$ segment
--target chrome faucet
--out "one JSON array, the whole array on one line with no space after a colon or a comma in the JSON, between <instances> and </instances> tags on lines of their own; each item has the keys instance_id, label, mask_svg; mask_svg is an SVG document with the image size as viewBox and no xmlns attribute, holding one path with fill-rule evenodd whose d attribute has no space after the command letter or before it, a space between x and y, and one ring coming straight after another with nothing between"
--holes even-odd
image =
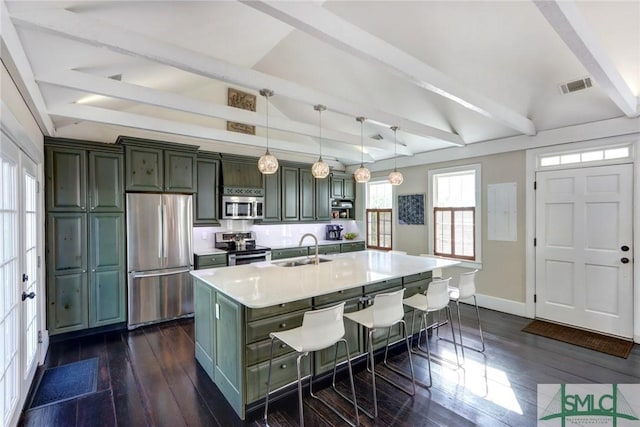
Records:
<instances>
[{"instance_id":1,"label":"chrome faucet","mask_svg":"<svg viewBox=\"0 0 640 427\"><path fill-rule=\"evenodd\" d=\"M318 249L318 240L316 236L314 234L310 233L305 233L301 238L299 242L299 247L302 246L303 240L308 236L313 238L315 242L315 264L317 265L319 264Z\"/></svg>"}]
</instances>

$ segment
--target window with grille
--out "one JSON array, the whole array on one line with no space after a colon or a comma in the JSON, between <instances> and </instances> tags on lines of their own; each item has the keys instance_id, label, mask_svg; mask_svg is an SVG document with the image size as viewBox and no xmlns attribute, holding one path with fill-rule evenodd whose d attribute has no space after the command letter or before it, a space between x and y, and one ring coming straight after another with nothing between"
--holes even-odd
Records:
<instances>
[{"instance_id":1,"label":"window with grille","mask_svg":"<svg viewBox=\"0 0 640 427\"><path fill-rule=\"evenodd\" d=\"M478 261L479 230L475 227L478 223L478 216L480 169L480 165L472 165L467 167L433 171L429 173L432 198L431 203L431 222L433 232L432 245L432 254L440 256L471 261Z\"/></svg>"},{"instance_id":2,"label":"window with grille","mask_svg":"<svg viewBox=\"0 0 640 427\"><path fill-rule=\"evenodd\" d=\"M392 203L393 199L392 192L392 186L386 181L372 182L367 184L366 226L367 234L367 248L388 250L392 250Z\"/></svg>"}]
</instances>

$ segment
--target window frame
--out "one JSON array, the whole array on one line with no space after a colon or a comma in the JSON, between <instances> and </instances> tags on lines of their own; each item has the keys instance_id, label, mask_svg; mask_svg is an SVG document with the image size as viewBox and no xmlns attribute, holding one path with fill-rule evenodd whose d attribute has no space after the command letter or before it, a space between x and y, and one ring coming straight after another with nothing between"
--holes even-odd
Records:
<instances>
[{"instance_id":1,"label":"window frame","mask_svg":"<svg viewBox=\"0 0 640 427\"><path fill-rule=\"evenodd\" d=\"M482 169L481 164L477 163L445 168L433 169L428 170L428 187L427 208L430 215L426 215L428 219L428 224L427 253L444 258L459 261L463 267L478 268L482 268ZM434 202L435 188L434 181L435 177L439 175L463 172L472 170L475 174L475 196L474 229L474 247L475 259L472 260L467 257L456 257L435 255L435 231Z\"/></svg>"},{"instance_id":2,"label":"window frame","mask_svg":"<svg viewBox=\"0 0 640 427\"><path fill-rule=\"evenodd\" d=\"M389 251L393 249L393 208L366 208L365 211L366 240L367 248ZM390 246L388 247L379 245L380 241L380 213L389 213L391 225L390 230ZM369 214L374 212L377 213L377 239L378 245L374 246L369 244L370 229Z\"/></svg>"}]
</instances>

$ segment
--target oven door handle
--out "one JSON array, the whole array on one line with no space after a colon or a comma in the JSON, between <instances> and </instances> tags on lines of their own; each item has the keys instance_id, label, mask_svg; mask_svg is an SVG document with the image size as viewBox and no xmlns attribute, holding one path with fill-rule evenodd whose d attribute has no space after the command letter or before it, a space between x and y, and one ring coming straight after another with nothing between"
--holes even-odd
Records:
<instances>
[{"instance_id":1,"label":"oven door handle","mask_svg":"<svg viewBox=\"0 0 640 427\"><path fill-rule=\"evenodd\" d=\"M235 254L231 254L230 257L232 257L236 259L245 259L258 258L262 258L266 256L266 253L260 253L260 254L240 255Z\"/></svg>"}]
</instances>

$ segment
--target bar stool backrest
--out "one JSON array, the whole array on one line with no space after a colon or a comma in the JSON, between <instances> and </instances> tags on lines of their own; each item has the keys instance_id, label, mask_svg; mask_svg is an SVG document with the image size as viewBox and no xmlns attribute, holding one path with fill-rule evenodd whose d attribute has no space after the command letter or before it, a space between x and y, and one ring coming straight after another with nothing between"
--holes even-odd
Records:
<instances>
[{"instance_id":1,"label":"bar stool backrest","mask_svg":"<svg viewBox=\"0 0 640 427\"><path fill-rule=\"evenodd\" d=\"M377 294L374 298L373 311L373 327L390 327L400 320L404 319L403 297L405 289L403 289L390 293Z\"/></svg>"},{"instance_id":2,"label":"bar stool backrest","mask_svg":"<svg viewBox=\"0 0 640 427\"><path fill-rule=\"evenodd\" d=\"M340 304L322 309L308 311L304 313L302 328L302 332L306 338L311 341L314 348L325 348L333 345L343 337L345 333L343 317L345 301Z\"/></svg>"},{"instance_id":3,"label":"bar stool backrest","mask_svg":"<svg viewBox=\"0 0 640 427\"><path fill-rule=\"evenodd\" d=\"M459 287L459 299L464 299L472 297L476 292L475 281L475 277L478 270L475 270L470 272L461 274L459 278L458 289Z\"/></svg>"},{"instance_id":4,"label":"bar stool backrest","mask_svg":"<svg viewBox=\"0 0 640 427\"><path fill-rule=\"evenodd\" d=\"M427 298L427 306L429 311L436 311L441 309L447 306L449 302L449 296L448 289L451 278L445 279L438 279L434 280L429 284L428 289L426 294Z\"/></svg>"}]
</instances>

